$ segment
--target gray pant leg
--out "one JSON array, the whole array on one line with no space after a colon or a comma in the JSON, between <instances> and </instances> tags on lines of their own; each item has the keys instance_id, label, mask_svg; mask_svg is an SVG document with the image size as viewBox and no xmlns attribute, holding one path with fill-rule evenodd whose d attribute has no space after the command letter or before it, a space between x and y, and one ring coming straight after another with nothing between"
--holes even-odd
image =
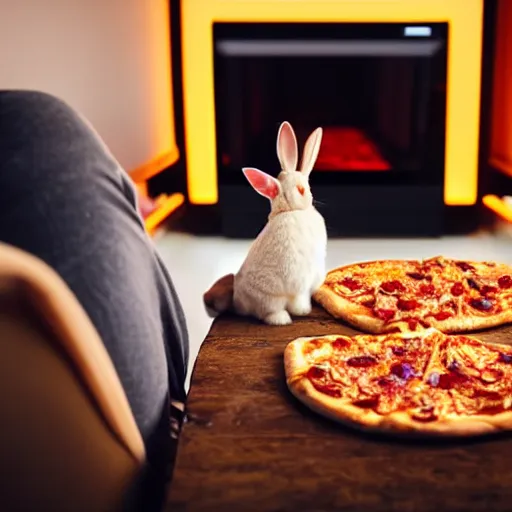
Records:
<instances>
[{"instance_id":1,"label":"gray pant leg","mask_svg":"<svg viewBox=\"0 0 512 512\"><path fill-rule=\"evenodd\" d=\"M169 441L169 399L185 400L184 384L188 359L188 341L184 315L169 276L146 234L135 206L136 199L131 182L86 122L64 103L49 95L34 92L4 91L0 93L0 240L36 255L57 271L74 293L96 327L116 368L148 450L149 461L160 467L168 456L165 451Z\"/></svg>"}]
</instances>

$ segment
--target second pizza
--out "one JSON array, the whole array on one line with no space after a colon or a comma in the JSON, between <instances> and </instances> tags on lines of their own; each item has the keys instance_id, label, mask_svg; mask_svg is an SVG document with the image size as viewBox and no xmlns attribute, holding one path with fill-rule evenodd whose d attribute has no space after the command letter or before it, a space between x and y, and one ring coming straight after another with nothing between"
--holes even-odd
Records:
<instances>
[{"instance_id":1,"label":"second pizza","mask_svg":"<svg viewBox=\"0 0 512 512\"><path fill-rule=\"evenodd\" d=\"M313 298L331 314L364 331L374 333L416 331L431 327L447 333L466 332L503 325L512 321L512 266L493 262L462 261L439 256L425 260L386 260L357 263L338 268L329 272L323 285Z\"/></svg>"}]
</instances>

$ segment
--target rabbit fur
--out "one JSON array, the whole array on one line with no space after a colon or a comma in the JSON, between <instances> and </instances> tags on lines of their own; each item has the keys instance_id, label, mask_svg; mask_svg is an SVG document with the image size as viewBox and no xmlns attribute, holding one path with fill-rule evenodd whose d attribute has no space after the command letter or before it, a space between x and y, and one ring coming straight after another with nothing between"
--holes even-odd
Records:
<instances>
[{"instance_id":1,"label":"rabbit fur","mask_svg":"<svg viewBox=\"0 0 512 512\"><path fill-rule=\"evenodd\" d=\"M311 310L311 297L324 281L326 273L325 267L327 236L324 219L314 206L308 179L317 158L322 138L322 128L317 128L306 141L300 170L297 170L298 152L296 137L290 123L282 122L277 139L277 153L282 169L277 179L255 168L243 168L244 174L253 188L271 201L271 210L266 225L252 244L246 258L237 274L222 277L204 296L205 304L210 314L230 309L241 315L253 316L270 325L283 325L291 323L290 315L301 316L309 314Z\"/></svg>"}]
</instances>

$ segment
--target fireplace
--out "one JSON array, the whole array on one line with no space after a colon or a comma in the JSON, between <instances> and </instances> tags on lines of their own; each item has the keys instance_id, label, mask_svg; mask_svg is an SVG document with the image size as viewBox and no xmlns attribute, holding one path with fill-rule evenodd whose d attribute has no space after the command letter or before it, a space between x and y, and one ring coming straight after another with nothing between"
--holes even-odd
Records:
<instances>
[{"instance_id":1,"label":"fireplace","mask_svg":"<svg viewBox=\"0 0 512 512\"><path fill-rule=\"evenodd\" d=\"M191 16L197 0L182 0L184 99L189 201L195 204L216 204L220 213L222 234L235 237L254 237L265 224L269 209L269 202L251 190L240 168L251 165L277 176L279 169L275 148L277 129L283 120L291 121L301 147L310 132L319 125L325 130L319 156L310 180L319 211L324 215L330 235L442 235L446 207L473 206L477 200L481 53L483 4L481 0L405 0L308 2L303 0L257 2L252 0L211 0Z\"/></svg>"}]
</instances>

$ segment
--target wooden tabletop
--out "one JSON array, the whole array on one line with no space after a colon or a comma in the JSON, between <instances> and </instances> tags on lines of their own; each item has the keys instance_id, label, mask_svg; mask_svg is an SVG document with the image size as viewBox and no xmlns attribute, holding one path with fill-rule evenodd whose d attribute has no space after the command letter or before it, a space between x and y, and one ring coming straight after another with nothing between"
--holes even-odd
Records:
<instances>
[{"instance_id":1,"label":"wooden tabletop","mask_svg":"<svg viewBox=\"0 0 512 512\"><path fill-rule=\"evenodd\" d=\"M167 510L258 511L451 511L512 511L512 434L479 440L437 441L408 441L361 433L316 415L297 401L286 388L282 354L287 343L296 337L357 332L333 319L316 307L310 317L296 320L291 326L273 327L229 315L216 320L199 353L192 379L188 403L189 419L182 430ZM475 335L488 341L512 343L512 326Z\"/></svg>"}]
</instances>

